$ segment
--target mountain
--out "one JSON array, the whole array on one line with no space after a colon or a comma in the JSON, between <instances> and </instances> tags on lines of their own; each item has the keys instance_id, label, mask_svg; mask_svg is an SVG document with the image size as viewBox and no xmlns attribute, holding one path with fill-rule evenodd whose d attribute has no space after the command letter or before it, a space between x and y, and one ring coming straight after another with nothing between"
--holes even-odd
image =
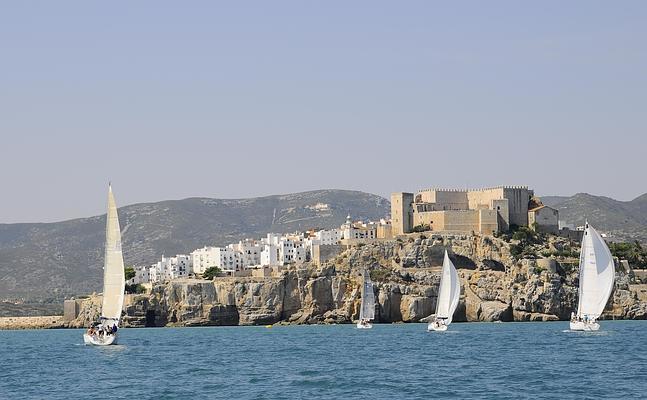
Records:
<instances>
[{"instance_id":1,"label":"mountain","mask_svg":"<svg viewBox=\"0 0 647 400\"><path fill-rule=\"evenodd\" d=\"M390 214L389 202L382 197L357 191L335 190L320 190L300 193L247 199L223 199L197 198L130 205L119 209L125 261L127 265L152 263L162 255L185 254L205 245L225 245L246 237L259 238L270 232L284 233L311 228L331 228L340 226L349 214L355 219L376 220ZM23 299L27 301L59 301L64 297L100 290L102 275L105 215L53 223L0 224L0 299Z\"/></svg>"},{"instance_id":2,"label":"mountain","mask_svg":"<svg viewBox=\"0 0 647 400\"><path fill-rule=\"evenodd\" d=\"M586 219L595 227L608 234L613 239L621 241L629 241L638 240L647 244L647 193L640 196L630 201L619 201L608 197L591 195L586 193L579 193L571 197L557 196L542 196L542 202L559 210L561 220L578 226L583 225Z\"/></svg>"}]
</instances>

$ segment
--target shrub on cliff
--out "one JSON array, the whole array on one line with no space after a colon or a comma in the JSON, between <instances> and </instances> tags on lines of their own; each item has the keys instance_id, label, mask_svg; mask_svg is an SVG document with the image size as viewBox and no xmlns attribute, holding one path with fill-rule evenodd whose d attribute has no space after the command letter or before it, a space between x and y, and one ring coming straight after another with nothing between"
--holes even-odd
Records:
<instances>
[{"instance_id":1,"label":"shrub on cliff","mask_svg":"<svg viewBox=\"0 0 647 400\"><path fill-rule=\"evenodd\" d=\"M637 269L647 269L647 249L644 249L638 241L633 242L635 243L624 242L618 243L609 243L609 248L612 254L622 260L622 259L627 260L631 267Z\"/></svg>"},{"instance_id":2,"label":"shrub on cliff","mask_svg":"<svg viewBox=\"0 0 647 400\"><path fill-rule=\"evenodd\" d=\"M212 280L213 280L214 277L218 276L221 272L220 268L216 267L211 267L207 269L206 269L204 273L203 274L203 279Z\"/></svg>"},{"instance_id":3,"label":"shrub on cliff","mask_svg":"<svg viewBox=\"0 0 647 400\"><path fill-rule=\"evenodd\" d=\"M146 292L146 289L140 284L126 284L125 287L125 292L128 294L141 294Z\"/></svg>"},{"instance_id":4,"label":"shrub on cliff","mask_svg":"<svg viewBox=\"0 0 647 400\"><path fill-rule=\"evenodd\" d=\"M371 269L369 274L372 281L378 282L382 282L387 281L389 276L390 276L391 272L389 269L383 267L379 267L377 268L372 270Z\"/></svg>"},{"instance_id":5,"label":"shrub on cliff","mask_svg":"<svg viewBox=\"0 0 647 400\"><path fill-rule=\"evenodd\" d=\"M421 225L417 225L412 228L412 231L417 233L421 232L430 231L431 229L429 225L427 224L419 224Z\"/></svg>"}]
</instances>

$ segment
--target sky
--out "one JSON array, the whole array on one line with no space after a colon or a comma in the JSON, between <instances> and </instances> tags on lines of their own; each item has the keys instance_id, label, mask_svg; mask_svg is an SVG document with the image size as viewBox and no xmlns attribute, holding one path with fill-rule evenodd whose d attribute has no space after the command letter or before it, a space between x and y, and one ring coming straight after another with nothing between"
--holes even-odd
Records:
<instances>
[{"instance_id":1,"label":"sky","mask_svg":"<svg viewBox=\"0 0 647 400\"><path fill-rule=\"evenodd\" d=\"M105 213L107 181L111 181L119 205L193 197L240 198L331 188L359 190L386 196L395 191L413 191L429 187L477 188L498 185L529 185L538 195L571 195L581 191L627 201L647 191L646 133L647 75L647 1L444 2L320 1L173 2L17 1L0 4L0 223L56 221Z\"/></svg>"}]
</instances>

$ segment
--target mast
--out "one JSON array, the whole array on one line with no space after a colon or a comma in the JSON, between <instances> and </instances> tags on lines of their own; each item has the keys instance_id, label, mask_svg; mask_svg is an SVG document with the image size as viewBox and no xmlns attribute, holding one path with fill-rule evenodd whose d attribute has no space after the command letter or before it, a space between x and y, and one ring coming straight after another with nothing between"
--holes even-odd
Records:
<instances>
[{"instance_id":1,"label":"mast","mask_svg":"<svg viewBox=\"0 0 647 400\"><path fill-rule=\"evenodd\" d=\"M582 318L581 308L582 310L582 299L584 276L583 271L585 263L585 255L587 252L588 226L588 221L585 221L585 227L582 239L580 255L579 266L579 276L578 301L577 316Z\"/></svg>"},{"instance_id":2,"label":"mast","mask_svg":"<svg viewBox=\"0 0 647 400\"><path fill-rule=\"evenodd\" d=\"M106 221L106 231L103 292L102 311L101 316L106 319L110 319L117 323L121 315L124 299L125 281L120 229L116 204L110 183L109 183L108 198L108 203Z\"/></svg>"}]
</instances>

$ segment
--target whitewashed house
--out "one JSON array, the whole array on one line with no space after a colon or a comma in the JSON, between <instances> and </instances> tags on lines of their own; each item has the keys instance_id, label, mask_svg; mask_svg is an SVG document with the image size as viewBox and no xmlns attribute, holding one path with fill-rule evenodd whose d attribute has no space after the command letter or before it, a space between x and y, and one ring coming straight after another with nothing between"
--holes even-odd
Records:
<instances>
[{"instance_id":1,"label":"whitewashed house","mask_svg":"<svg viewBox=\"0 0 647 400\"><path fill-rule=\"evenodd\" d=\"M192 262L193 273L197 274L201 274L205 272L208 268L218 266L218 265L220 257L217 247L205 247L195 250L190 254Z\"/></svg>"},{"instance_id":2,"label":"whitewashed house","mask_svg":"<svg viewBox=\"0 0 647 400\"><path fill-rule=\"evenodd\" d=\"M150 266L135 266L134 268L135 276L126 283L130 284L140 284L147 283L151 282L150 275Z\"/></svg>"},{"instance_id":3,"label":"whitewashed house","mask_svg":"<svg viewBox=\"0 0 647 400\"><path fill-rule=\"evenodd\" d=\"M261 253L263 249L263 244L259 241L251 239L245 239L237 243L228 245L227 247L239 253L240 254L241 264L243 268L260 265L261 263Z\"/></svg>"}]
</instances>

